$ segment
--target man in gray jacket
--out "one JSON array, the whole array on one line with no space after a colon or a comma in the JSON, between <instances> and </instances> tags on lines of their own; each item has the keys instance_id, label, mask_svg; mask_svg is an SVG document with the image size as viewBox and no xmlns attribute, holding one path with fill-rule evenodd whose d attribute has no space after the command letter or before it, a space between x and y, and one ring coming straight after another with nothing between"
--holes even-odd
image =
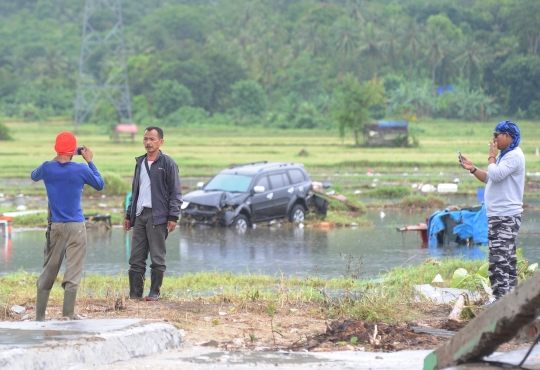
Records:
<instances>
[{"instance_id":1,"label":"man in gray jacket","mask_svg":"<svg viewBox=\"0 0 540 370\"><path fill-rule=\"evenodd\" d=\"M523 152L518 146L520 142L520 131L517 125L511 121L502 121L495 128L490 145L487 171L479 170L468 158L463 157L462 166L478 179L486 184L485 197L486 211L488 218L489 261L489 277L494 297L487 302L486 306L491 304L514 288L518 281L517 270L516 239L521 223L523 208L523 198L525 178L525 158Z\"/></svg>"},{"instance_id":2,"label":"man in gray jacket","mask_svg":"<svg viewBox=\"0 0 540 370\"><path fill-rule=\"evenodd\" d=\"M132 195L123 225L126 232L133 228L131 255L129 260L130 268L128 273L130 286L130 298L142 298L146 271L146 261L150 253L151 260L151 283L147 301L157 301L160 297L160 291L166 266L165 262L166 248L166 239L169 233L175 230L179 216L182 197L178 166L172 158L162 153L160 149L164 142L162 128L152 126L145 129L143 143L147 153L137 158L132 185Z\"/></svg>"}]
</instances>

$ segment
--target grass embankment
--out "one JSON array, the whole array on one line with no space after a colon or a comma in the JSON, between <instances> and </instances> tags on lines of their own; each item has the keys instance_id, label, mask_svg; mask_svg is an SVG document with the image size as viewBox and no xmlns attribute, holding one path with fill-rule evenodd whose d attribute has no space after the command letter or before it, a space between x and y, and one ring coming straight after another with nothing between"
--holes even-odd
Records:
<instances>
[{"instance_id":1,"label":"grass embankment","mask_svg":"<svg viewBox=\"0 0 540 370\"><path fill-rule=\"evenodd\" d=\"M457 149L481 168L487 165L487 143L492 135L494 123L475 123L455 121L426 121L410 122L410 131L419 142L419 146L412 148L354 148L352 136L341 139L336 131L308 130L284 130L259 127L218 126L214 127L187 127L181 128L165 127L165 144L162 149L178 162L182 176L211 176L217 171L232 164L260 161L302 162L312 175L333 175L337 173L342 177L357 173L363 176L369 168L378 173L430 177L440 177L440 172L461 175L465 174L457 162ZM74 131L71 122L53 122L33 123L7 122L8 127L15 140L1 143L0 155L18 160L5 160L0 162L0 175L5 178L28 177L31 171L45 160L54 157L53 147L55 136L62 130ZM95 154L95 163L102 172L113 172L125 177L132 176L134 157L144 153L141 140L142 132L138 133L136 142L124 141L117 143L113 142L106 127L84 124L77 129L78 145L86 144ZM533 121L519 121L522 134L521 146L527 157L527 167L530 172L540 171L540 157L534 155L538 144L536 139L538 123Z\"/></svg>"},{"instance_id":2,"label":"grass embankment","mask_svg":"<svg viewBox=\"0 0 540 370\"><path fill-rule=\"evenodd\" d=\"M267 307L277 307L276 315L280 314L279 307L295 305L310 308L303 315L316 315L331 319L345 316L370 321L382 321L390 323L399 323L413 321L423 316L423 304L415 302L412 289L413 285L430 283L437 274L441 275L445 282L442 286L449 286L454 271L462 266L472 274L480 267L483 261L470 261L459 259L446 259L439 261L429 259L420 265L412 267L393 269L376 280L360 280L355 278L358 271L347 270L348 276L334 279L324 279L316 276L303 278L293 276L235 275L228 273L206 272L165 278L162 288L163 300L193 302L202 304L228 304L232 310L263 310ZM78 297L78 307L86 307L93 300L107 300L110 311L114 311L118 304L128 293L128 280L126 275L106 276L87 274L82 281ZM0 319L7 319L7 309L14 304L34 304L37 275L20 272L0 277ZM60 275L51 293L51 302L60 303L63 298L63 291L60 286L62 277Z\"/></svg>"}]
</instances>

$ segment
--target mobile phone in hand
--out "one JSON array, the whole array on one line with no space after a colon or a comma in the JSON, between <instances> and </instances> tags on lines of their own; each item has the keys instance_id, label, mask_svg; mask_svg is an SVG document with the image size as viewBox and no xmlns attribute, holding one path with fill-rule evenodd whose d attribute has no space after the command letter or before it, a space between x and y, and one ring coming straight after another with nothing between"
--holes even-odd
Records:
<instances>
[{"instance_id":1,"label":"mobile phone in hand","mask_svg":"<svg viewBox=\"0 0 540 370\"><path fill-rule=\"evenodd\" d=\"M458 149L458 154L460 163L463 167L464 164L463 159L460 151Z\"/></svg>"}]
</instances>

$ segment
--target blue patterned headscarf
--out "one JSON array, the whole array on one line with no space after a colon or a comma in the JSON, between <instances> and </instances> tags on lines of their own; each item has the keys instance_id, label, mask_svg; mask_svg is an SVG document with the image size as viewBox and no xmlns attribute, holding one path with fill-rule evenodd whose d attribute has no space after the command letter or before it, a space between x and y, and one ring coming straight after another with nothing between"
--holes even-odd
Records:
<instances>
[{"instance_id":1,"label":"blue patterned headscarf","mask_svg":"<svg viewBox=\"0 0 540 370\"><path fill-rule=\"evenodd\" d=\"M515 149L519 145L520 141L520 131L518 127L514 122L510 121L502 121L497 124L494 131L501 133L508 133L513 139L511 143L508 148L500 152L500 154L496 162L499 163L503 156L510 151Z\"/></svg>"}]
</instances>

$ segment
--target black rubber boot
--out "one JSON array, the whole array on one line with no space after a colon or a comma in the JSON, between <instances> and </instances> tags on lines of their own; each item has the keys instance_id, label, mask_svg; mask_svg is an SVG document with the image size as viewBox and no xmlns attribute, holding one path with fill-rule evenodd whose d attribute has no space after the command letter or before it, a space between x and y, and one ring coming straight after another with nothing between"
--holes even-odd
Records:
<instances>
[{"instance_id":1,"label":"black rubber boot","mask_svg":"<svg viewBox=\"0 0 540 370\"><path fill-rule=\"evenodd\" d=\"M37 288L36 309L36 321L45 321L45 315L50 293L50 290L45 290Z\"/></svg>"},{"instance_id":2,"label":"black rubber boot","mask_svg":"<svg viewBox=\"0 0 540 370\"><path fill-rule=\"evenodd\" d=\"M76 302L77 290L73 291L64 290L64 296L62 313L62 317L65 317L69 319L69 320L73 320L74 314L74 310Z\"/></svg>"},{"instance_id":3,"label":"black rubber boot","mask_svg":"<svg viewBox=\"0 0 540 370\"><path fill-rule=\"evenodd\" d=\"M158 271L153 269L151 272L151 282L150 291L148 295L145 300L148 301L156 301L160 299L160 288L162 284L163 280L164 272Z\"/></svg>"},{"instance_id":4,"label":"black rubber boot","mask_svg":"<svg viewBox=\"0 0 540 370\"><path fill-rule=\"evenodd\" d=\"M142 275L133 271L128 271L130 290L129 297L132 299L142 298L144 287L145 278L144 275Z\"/></svg>"}]
</instances>

